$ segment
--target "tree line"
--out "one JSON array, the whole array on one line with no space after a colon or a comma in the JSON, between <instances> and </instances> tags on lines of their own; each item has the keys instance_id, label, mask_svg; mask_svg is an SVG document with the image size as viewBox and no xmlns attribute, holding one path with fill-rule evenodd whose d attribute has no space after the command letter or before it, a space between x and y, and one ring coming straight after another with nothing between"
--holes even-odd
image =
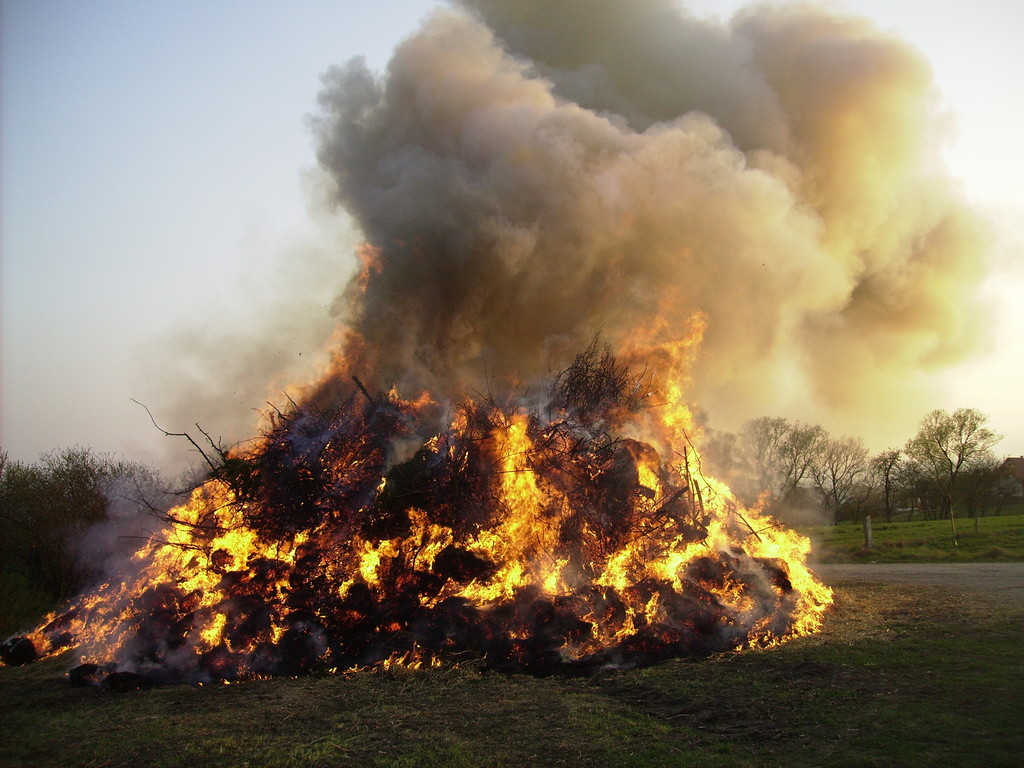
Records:
<instances>
[{"instance_id":1,"label":"tree line","mask_svg":"<svg viewBox=\"0 0 1024 768\"><path fill-rule=\"evenodd\" d=\"M780 520L792 523L858 521L869 515L891 522L898 516L902 519L934 519L953 516L954 511L976 517L1019 498L1020 486L1001 471L1002 462L992 451L1002 437L988 426L988 417L974 408L961 408L954 411L934 410L925 416L914 435L900 448L889 448L871 456L861 438L848 436L834 437L821 427L775 417L762 417L746 422L737 433L709 432L704 447L705 470L728 483L741 502L749 505L761 503Z\"/></svg>"}]
</instances>

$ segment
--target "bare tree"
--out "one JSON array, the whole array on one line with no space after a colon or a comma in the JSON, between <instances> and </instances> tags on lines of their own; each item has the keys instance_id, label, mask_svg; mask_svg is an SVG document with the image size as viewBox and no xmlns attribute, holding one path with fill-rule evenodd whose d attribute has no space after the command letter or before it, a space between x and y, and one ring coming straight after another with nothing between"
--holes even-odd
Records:
<instances>
[{"instance_id":1,"label":"bare tree","mask_svg":"<svg viewBox=\"0 0 1024 768\"><path fill-rule=\"evenodd\" d=\"M938 487L932 479L917 462L908 459L900 462L897 472L901 491L905 498L910 509L908 520L913 519L914 515L919 513L922 519L939 519L942 515L942 496Z\"/></svg>"},{"instance_id":2,"label":"bare tree","mask_svg":"<svg viewBox=\"0 0 1024 768\"><path fill-rule=\"evenodd\" d=\"M739 462L744 469L738 487L745 501L767 493L771 507L778 509L787 503L807 477L823 442L828 436L824 429L817 425L805 425L777 417L763 417L746 422L742 427L735 447Z\"/></svg>"},{"instance_id":3,"label":"bare tree","mask_svg":"<svg viewBox=\"0 0 1024 768\"><path fill-rule=\"evenodd\" d=\"M886 522L892 522L895 513L902 488L900 480L900 471L902 459L902 451L898 449L886 449L872 458L869 463L869 473L872 479L872 483L878 494L884 514Z\"/></svg>"},{"instance_id":4,"label":"bare tree","mask_svg":"<svg viewBox=\"0 0 1024 768\"><path fill-rule=\"evenodd\" d=\"M974 521L975 532L977 532L979 516L983 516L990 507L999 505L1000 499L1001 482L1003 478L1001 462L993 455L976 462L970 467L962 471L958 481L958 501Z\"/></svg>"},{"instance_id":5,"label":"bare tree","mask_svg":"<svg viewBox=\"0 0 1024 768\"><path fill-rule=\"evenodd\" d=\"M1003 437L987 427L988 417L976 409L960 407L951 414L943 410L934 410L925 416L916 435L908 441L904 449L907 456L934 485L940 496L942 514L950 517L955 542L956 536L953 502L963 473L993 457L991 449Z\"/></svg>"},{"instance_id":6,"label":"bare tree","mask_svg":"<svg viewBox=\"0 0 1024 768\"><path fill-rule=\"evenodd\" d=\"M747 422L741 427L737 448L746 477L744 490L748 501L767 491L776 499L782 484L782 465L783 445L791 428L790 421L779 417L761 417Z\"/></svg>"},{"instance_id":7,"label":"bare tree","mask_svg":"<svg viewBox=\"0 0 1024 768\"><path fill-rule=\"evenodd\" d=\"M813 459L809 468L812 482L821 495L825 507L831 514L833 522L840 519L844 512L854 506L858 512L867 496L865 478L868 472L868 453L862 439L850 437L831 438L826 437L818 441Z\"/></svg>"}]
</instances>

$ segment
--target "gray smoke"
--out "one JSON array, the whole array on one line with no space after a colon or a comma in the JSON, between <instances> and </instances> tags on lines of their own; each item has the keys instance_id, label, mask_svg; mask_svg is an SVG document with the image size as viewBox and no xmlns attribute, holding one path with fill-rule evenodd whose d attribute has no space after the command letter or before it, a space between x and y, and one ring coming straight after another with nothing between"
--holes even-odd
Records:
<instances>
[{"instance_id":1,"label":"gray smoke","mask_svg":"<svg viewBox=\"0 0 1024 768\"><path fill-rule=\"evenodd\" d=\"M691 18L667 0L460 1L461 9L435 13L397 49L383 77L356 60L327 72L316 129L320 164L334 181L336 201L356 219L368 242L366 264L341 301L352 333L340 356L338 376L355 371L377 383L454 395L504 377L529 383L600 333L615 347L634 351L686 335L696 317L707 324L688 395L718 417L740 419L803 405L801 415L846 414L838 426L856 425L867 412L884 421L919 394L923 373L958 359L974 345L981 322L974 290L983 272L984 234L938 162L931 71L915 51L863 21L809 7L749 9L725 26Z\"/></svg>"},{"instance_id":2,"label":"gray smoke","mask_svg":"<svg viewBox=\"0 0 1024 768\"><path fill-rule=\"evenodd\" d=\"M352 373L374 388L428 389L441 399L535 380L560 369L598 334L626 359L649 365L656 384L685 379L684 395L706 410L718 428L734 429L751 417L778 413L869 439L899 440L919 417L930 373L975 349L985 322L975 291L985 267L986 235L938 160L943 137L929 67L914 50L861 19L835 15L812 6L750 8L726 25L694 18L668 0L460 1L435 14L399 46L383 75L357 59L327 72L314 127L326 203L350 215L365 240L361 268L327 311L286 284L284 301L259 301L251 331L260 343L216 342L226 327L205 328L175 357L179 378L190 378L179 412L166 419L174 430L198 421L229 439L253 435L249 412L285 391L293 398L331 398L352 390ZM686 339L692 357L683 372L656 350ZM185 364L207 346L216 365ZM229 412L246 418L247 426L224 424ZM319 373L295 365L313 359ZM316 290L330 282L320 269Z\"/></svg>"}]
</instances>

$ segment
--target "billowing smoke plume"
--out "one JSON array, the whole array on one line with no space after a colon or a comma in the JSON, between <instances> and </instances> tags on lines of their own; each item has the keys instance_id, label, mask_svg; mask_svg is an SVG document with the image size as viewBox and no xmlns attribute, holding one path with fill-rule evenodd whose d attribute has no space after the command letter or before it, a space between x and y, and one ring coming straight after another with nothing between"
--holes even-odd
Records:
<instances>
[{"instance_id":1,"label":"billowing smoke plume","mask_svg":"<svg viewBox=\"0 0 1024 768\"><path fill-rule=\"evenodd\" d=\"M961 357L979 330L973 290L983 269L983 236L938 162L930 69L912 49L862 21L808 7L755 9L738 15L727 27L691 18L668 0L459 1L460 8L435 13L398 48L384 76L377 76L358 59L327 73L316 125L320 162L337 187L333 193L366 234L365 267L339 302L352 330L344 365L379 386L426 387L444 396L506 377L526 383L561 363L599 333L618 351L632 354L706 328L687 396L717 415L745 418L804 402L859 418L868 406L883 418L920 384L921 372Z\"/></svg>"}]
</instances>

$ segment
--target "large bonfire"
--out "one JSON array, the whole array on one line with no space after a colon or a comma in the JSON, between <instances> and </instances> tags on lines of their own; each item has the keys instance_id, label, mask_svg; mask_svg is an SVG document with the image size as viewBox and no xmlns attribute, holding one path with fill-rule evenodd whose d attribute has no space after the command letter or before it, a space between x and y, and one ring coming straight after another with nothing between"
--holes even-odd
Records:
<instances>
[{"instance_id":1,"label":"large bonfire","mask_svg":"<svg viewBox=\"0 0 1024 768\"><path fill-rule=\"evenodd\" d=\"M544 673L646 663L674 656L769 644L816 630L832 597L807 568L808 541L736 499L701 470L699 430L688 403L737 418L784 407L850 424L869 410L876 422L899 412L923 369L955 359L972 342L972 293L981 272L978 227L939 168L934 150L929 69L913 51L861 21L804 6L747 10L726 26L692 19L667 0L453 1L460 9L435 13L398 48L383 77L357 59L326 74L315 128L324 197L347 212L367 244L358 253L363 265L333 307L341 330L329 347L328 369L271 418L260 440L211 456L210 475L133 558L134 569L84 595L5 651L11 659L75 648L75 679L130 686L157 681L220 680L390 664L420 665L472 659L490 667Z\"/></svg>"},{"instance_id":2,"label":"large bonfire","mask_svg":"<svg viewBox=\"0 0 1024 768\"><path fill-rule=\"evenodd\" d=\"M673 656L765 645L817 629L831 593L806 569L807 541L757 512L741 508L725 489L703 476L687 435L690 415L676 404L643 402L655 396L643 375L633 376L604 349L592 344L545 392L543 412L491 398L459 403L446 430L427 439L411 456L397 461L393 451L410 440L435 404L426 395L412 402L393 393L374 395L353 383L353 395L328 412L299 407L277 415L264 437L249 449L224 455L208 482L196 489L188 503L170 511L172 525L137 551L138 575L104 585L49 619L28 638L40 652L52 653L73 645L84 662L75 678L123 680L128 672L136 684L185 680L209 681L383 664L423 665L475 658L493 668L546 673L648 663ZM639 429L674 439L678 450L664 457L649 443L626 435Z\"/></svg>"}]
</instances>

